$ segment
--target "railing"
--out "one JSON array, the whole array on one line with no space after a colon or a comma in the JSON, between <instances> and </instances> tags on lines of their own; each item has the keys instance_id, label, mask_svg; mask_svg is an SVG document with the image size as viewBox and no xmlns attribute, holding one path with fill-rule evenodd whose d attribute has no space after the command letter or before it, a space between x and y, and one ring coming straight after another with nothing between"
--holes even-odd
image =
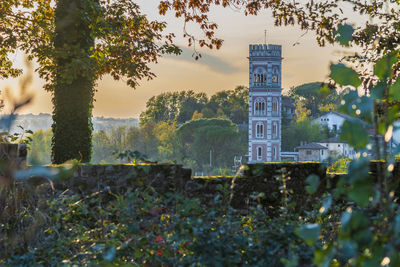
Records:
<instances>
[{"instance_id":1,"label":"railing","mask_svg":"<svg viewBox=\"0 0 400 267\"><path fill-rule=\"evenodd\" d=\"M263 117L267 116L267 113L264 111L255 111L253 115L253 116L258 117Z\"/></svg>"},{"instance_id":2,"label":"railing","mask_svg":"<svg viewBox=\"0 0 400 267\"><path fill-rule=\"evenodd\" d=\"M263 87L267 85L267 83L265 82L254 82L253 85L255 87Z\"/></svg>"}]
</instances>

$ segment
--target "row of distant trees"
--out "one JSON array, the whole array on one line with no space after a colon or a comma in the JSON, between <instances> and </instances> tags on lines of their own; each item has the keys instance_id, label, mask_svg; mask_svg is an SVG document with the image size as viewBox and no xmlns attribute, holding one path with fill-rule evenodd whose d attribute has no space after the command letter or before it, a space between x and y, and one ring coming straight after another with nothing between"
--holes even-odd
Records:
<instances>
[{"instance_id":1,"label":"row of distant trees","mask_svg":"<svg viewBox=\"0 0 400 267\"><path fill-rule=\"evenodd\" d=\"M116 156L127 151L137 151L151 161L180 163L197 170L226 169L232 167L234 155L242 156L247 153L248 133L246 126L248 121L248 88L241 86L231 90L220 91L209 97L205 94L192 91L170 92L154 96L147 101L146 109L140 114L140 127L121 127L106 131L100 131L93 134L92 163L110 163L124 162L128 159L118 158ZM299 86L291 89L286 97L293 99L296 107L296 116L290 119L283 113L282 136L282 150L291 151L303 141L308 142L318 141L331 136L329 130L312 123L312 119L328 109L335 109L340 95L333 91L321 98L321 83L316 82ZM52 135L50 131L37 131L32 136L33 141L31 145L30 159L43 163L51 162L50 150Z\"/></svg>"},{"instance_id":2,"label":"row of distant trees","mask_svg":"<svg viewBox=\"0 0 400 267\"><path fill-rule=\"evenodd\" d=\"M217 172L221 169L230 169L233 163L233 155L245 155L247 144L247 131L244 127L240 132L237 124L247 123L248 117L248 89L242 85L232 90L220 91L208 98L204 93L197 93L190 91L163 93L148 100L146 110L140 114L140 127L121 127L107 131L100 131L93 134L93 144L92 163L110 163L125 162L128 160L116 156L127 151L137 151L147 159L151 161L180 163L195 170L204 170ZM31 150L29 156L31 162L48 163L51 159L50 154L51 147L52 131L36 131L32 136Z\"/></svg>"}]
</instances>

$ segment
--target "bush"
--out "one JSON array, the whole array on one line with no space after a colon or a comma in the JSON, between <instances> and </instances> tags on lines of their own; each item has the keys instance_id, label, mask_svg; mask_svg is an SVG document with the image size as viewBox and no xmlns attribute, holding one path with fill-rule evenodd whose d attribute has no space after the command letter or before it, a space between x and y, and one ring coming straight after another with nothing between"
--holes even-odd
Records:
<instances>
[{"instance_id":1,"label":"bush","mask_svg":"<svg viewBox=\"0 0 400 267\"><path fill-rule=\"evenodd\" d=\"M60 194L48 203L50 221L44 229L44 235L24 253L18 253L7 260L9 264L22 266L39 265L55 265L63 263L70 265L97 265L109 262L115 264L134 263L139 265L172 266L186 266L196 263L200 266L283 266L283 262L288 255L297 255L294 259L303 265L311 265L312 251L295 235L296 222L283 217L269 219L261 208L252 209L248 214L242 215L225 204L227 195L221 187L221 191L207 207L197 198L188 198L179 193L159 194L151 187L144 187L118 195L108 191L100 191L88 196L80 197L75 194Z\"/></svg>"}]
</instances>

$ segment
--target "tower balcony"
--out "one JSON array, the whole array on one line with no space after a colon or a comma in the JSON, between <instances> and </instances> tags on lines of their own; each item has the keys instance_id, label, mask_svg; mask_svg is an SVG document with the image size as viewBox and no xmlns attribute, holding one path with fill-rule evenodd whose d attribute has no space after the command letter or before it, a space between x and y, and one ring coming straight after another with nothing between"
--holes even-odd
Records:
<instances>
[{"instance_id":1,"label":"tower balcony","mask_svg":"<svg viewBox=\"0 0 400 267\"><path fill-rule=\"evenodd\" d=\"M267 86L267 83L265 82L254 82L253 85L254 88L259 88Z\"/></svg>"},{"instance_id":2,"label":"tower balcony","mask_svg":"<svg viewBox=\"0 0 400 267\"><path fill-rule=\"evenodd\" d=\"M268 114L264 111L265 112L261 111L258 111L254 112L253 116L256 117L266 117L267 115Z\"/></svg>"}]
</instances>

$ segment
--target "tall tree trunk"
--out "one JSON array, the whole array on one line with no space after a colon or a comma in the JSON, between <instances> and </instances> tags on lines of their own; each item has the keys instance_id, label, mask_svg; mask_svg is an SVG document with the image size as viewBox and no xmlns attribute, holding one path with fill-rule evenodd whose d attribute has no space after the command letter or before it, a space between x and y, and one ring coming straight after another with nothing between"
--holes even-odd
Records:
<instances>
[{"instance_id":1,"label":"tall tree trunk","mask_svg":"<svg viewBox=\"0 0 400 267\"><path fill-rule=\"evenodd\" d=\"M90 56L90 48L94 46L94 40L91 36L88 17L85 11L87 6L92 0L58 0L55 12L55 30L54 43L56 52L55 57L56 70L55 77L55 82L53 94L53 123L52 128L53 132L52 147L52 162L58 164L62 163L68 160L75 159L85 162L89 162L91 157L91 150L92 124L91 120L93 103L94 87L94 79L93 62Z\"/></svg>"}]
</instances>

